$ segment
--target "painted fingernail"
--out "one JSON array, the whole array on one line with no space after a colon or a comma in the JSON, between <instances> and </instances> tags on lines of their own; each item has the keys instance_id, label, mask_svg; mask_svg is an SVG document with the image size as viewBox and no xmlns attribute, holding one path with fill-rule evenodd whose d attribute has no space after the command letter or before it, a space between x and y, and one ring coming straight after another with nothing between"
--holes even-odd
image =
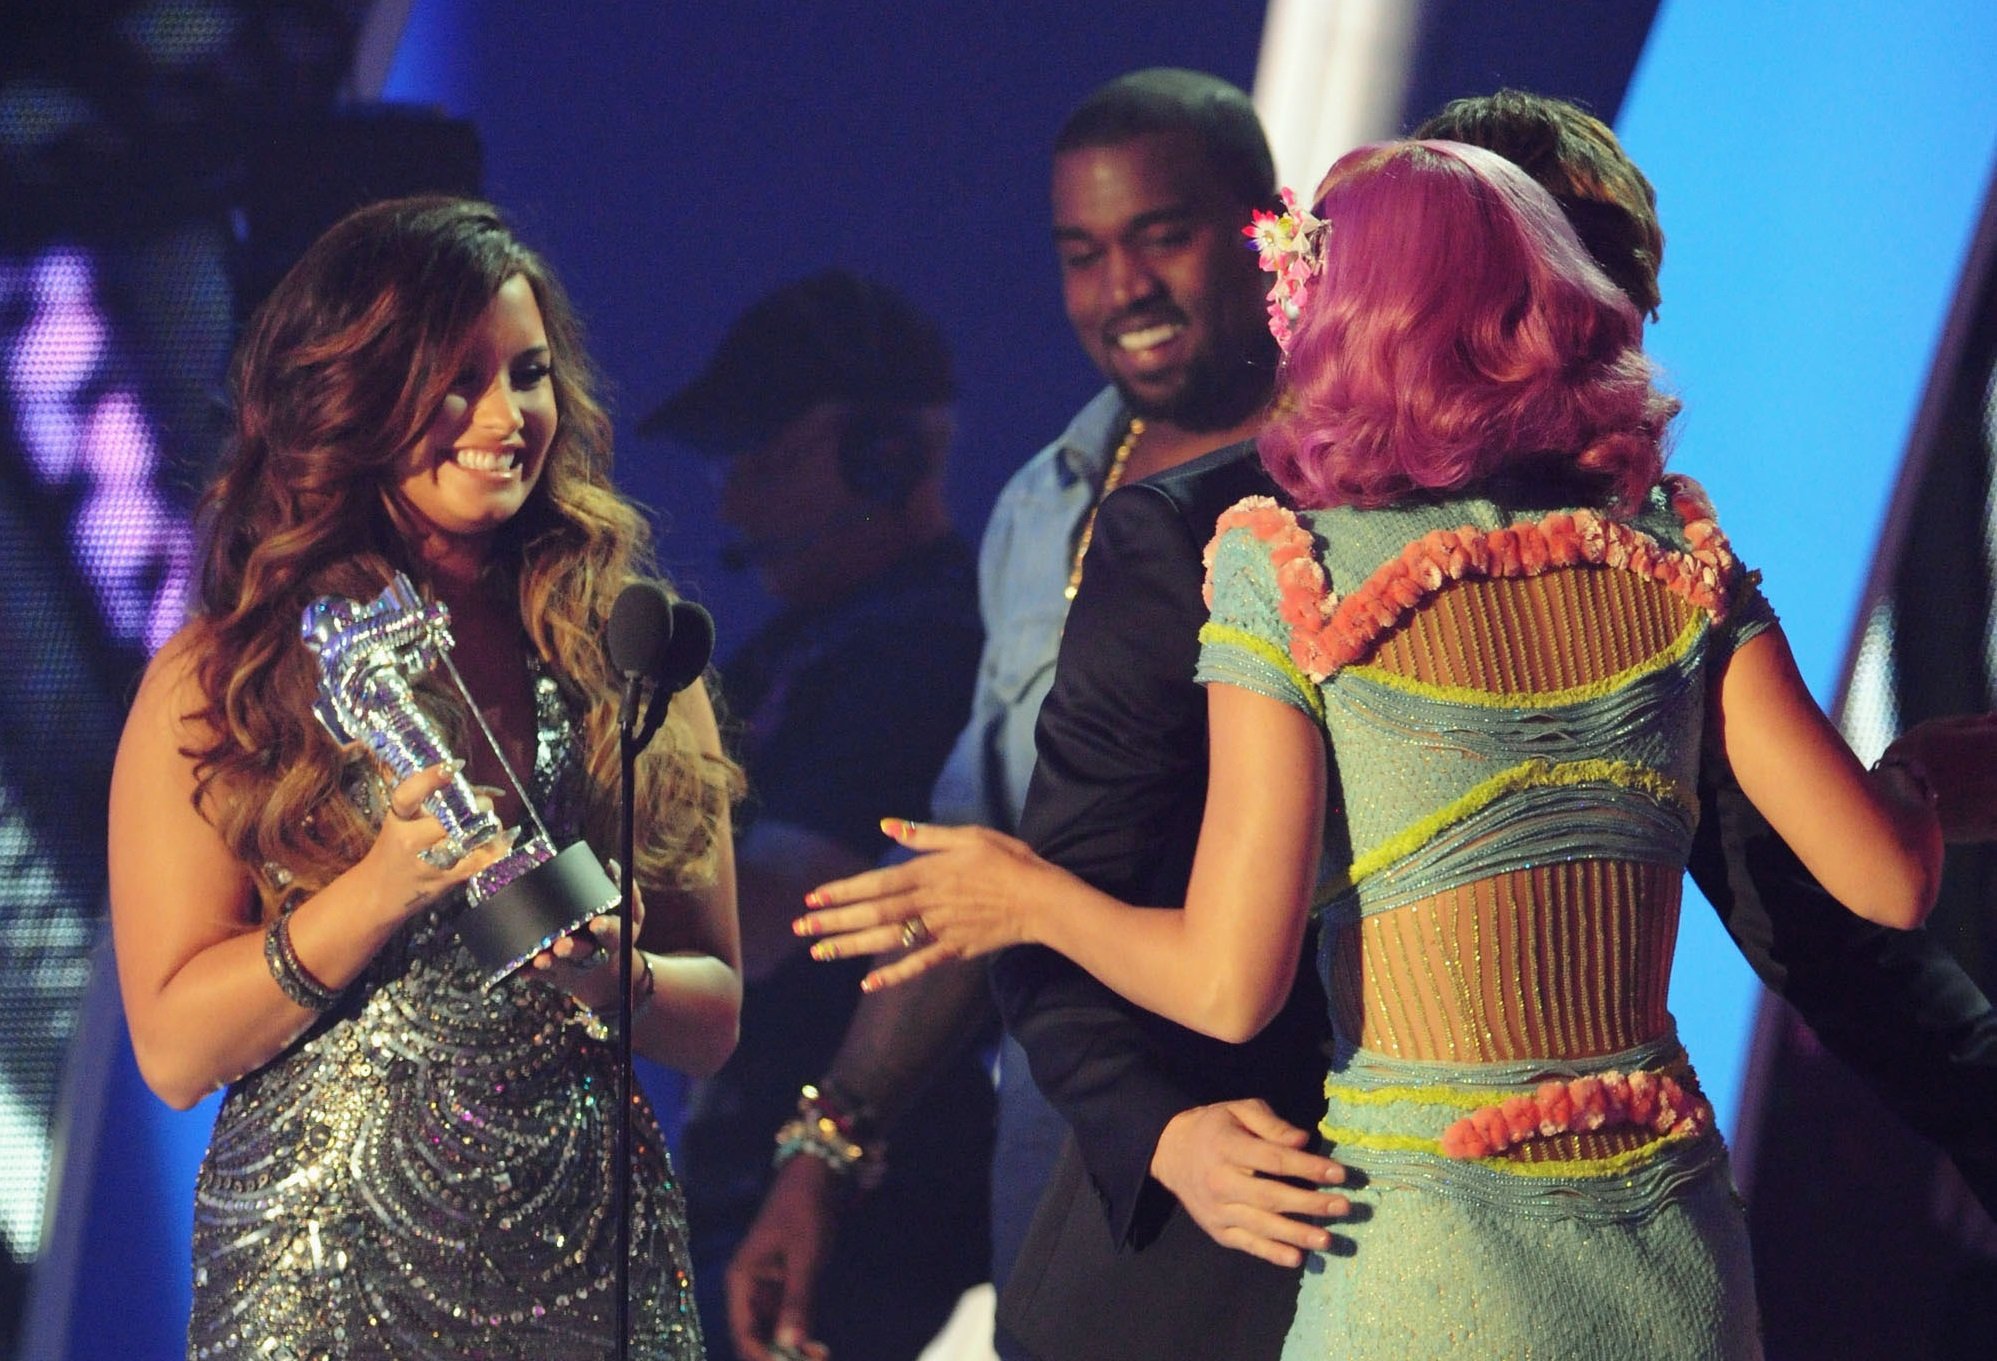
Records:
<instances>
[{"instance_id":1,"label":"painted fingernail","mask_svg":"<svg viewBox=\"0 0 1997 1361\"><path fill-rule=\"evenodd\" d=\"M805 895L803 901L808 908L816 909L826 905L826 895L820 890L814 889Z\"/></svg>"},{"instance_id":2,"label":"painted fingernail","mask_svg":"<svg viewBox=\"0 0 1997 1361\"><path fill-rule=\"evenodd\" d=\"M913 826L904 819L890 817L882 819L879 825L883 833L892 839L899 841L905 839Z\"/></svg>"},{"instance_id":3,"label":"painted fingernail","mask_svg":"<svg viewBox=\"0 0 1997 1361\"><path fill-rule=\"evenodd\" d=\"M869 975L861 981L861 992L870 994L879 990L882 984L875 976Z\"/></svg>"},{"instance_id":4,"label":"painted fingernail","mask_svg":"<svg viewBox=\"0 0 1997 1361\"><path fill-rule=\"evenodd\" d=\"M836 957L835 949L828 942L821 942L812 946L810 950L810 957L817 961L827 961Z\"/></svg>"}]
</instances>

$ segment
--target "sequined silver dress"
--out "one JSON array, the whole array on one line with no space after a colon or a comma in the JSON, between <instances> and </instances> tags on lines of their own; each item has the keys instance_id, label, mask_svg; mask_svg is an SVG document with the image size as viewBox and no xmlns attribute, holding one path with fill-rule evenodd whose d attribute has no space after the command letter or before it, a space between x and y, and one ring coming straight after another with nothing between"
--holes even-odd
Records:
<instances>
[{"instance_id":1,"label":"sequined silver dress","mask_svg":"<svg viewBox=\"0 0 1997 1361\"><path fill-rule=\"evenodd\" d=\"M189 1357L343 1361L361 1358L551 1361L609 1356L614 1313L611 1154L615 1050L585 1032L583 1014L564 993L517 976L488 993L452 928L463 898L453 897L407 923L328 1016L288 1051L229 1088L197 1181ZM704 1354L691 1288L682 1197L652 1113L639 1095L634 1130L631 1355L653 1361L686 1361ZM539 738L531 793L558 841L573 835L580 768L573 721L553 679L536 676Z\"/></svg>"}]
</instances>

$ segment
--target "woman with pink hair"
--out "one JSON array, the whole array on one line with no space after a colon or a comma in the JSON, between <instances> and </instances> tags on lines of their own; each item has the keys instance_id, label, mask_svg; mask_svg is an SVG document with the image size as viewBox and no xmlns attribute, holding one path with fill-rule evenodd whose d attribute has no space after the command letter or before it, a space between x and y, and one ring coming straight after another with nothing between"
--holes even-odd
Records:
<instances>
[{"instance_id":1,"label":"woman with pink hair","mask_svg":"<svg viewBox=\"0 0 1997 1361\"><path fill-rule=\"evenodd\" d=\"M890 833L929 856L820 889L800 926L826 955L916 946L869 981L894 983L942 960L1030 942L1058 949L1136 1003L1204 1033L1239 1042L1270 1021L1288 994L1308 912L1323 913L1319 961L1336 1031L1320 1135L1350 1171L1351 1217L1308 1258L1287 1357L1489 1356L1734 1358L1760 1355L1746 1232L1719 1135L1665 1006L1702 741L1719 742L1743 789L1829 891L1862 917L1915 926L1933 903L1942 849L1930 792L1918 768L1862 769L1804 689L1776 621L1694 482L1662 473L1664 431L1678 404L1655 389L1635 306L1595 267L1547 192L1496 154L1445 141L1362 147L1333 166L1314 204L1251 228L1275 277L1270 319L1288 355L1259 451L1285 497L1248 498L1223 514L1208 552L1210 620L1201 635L1212 744L1208 802L1183 913L1118 904L990 831L897 825Z\"/></svg>"}]
</instances>

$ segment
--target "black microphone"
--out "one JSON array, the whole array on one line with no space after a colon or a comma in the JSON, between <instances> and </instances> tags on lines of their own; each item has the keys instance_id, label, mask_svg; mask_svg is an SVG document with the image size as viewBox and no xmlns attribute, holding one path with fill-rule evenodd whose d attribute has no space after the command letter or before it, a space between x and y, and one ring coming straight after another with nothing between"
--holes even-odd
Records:
<instances>
[{"instance_id":1,"label":"black microphone","mask_svg":"<svg viewBox=\"0 0 1997 1361\"><path fill-rule=\"evenodd\" d=\"M638 700L644 683L658 672L672 650L675 621L672 600L658 582L643 580L626 585L614 602L607 629L607 651L612 668L625 679L620 714L620 730L628 735L637 719ZM711 621L708 632L711 648Z\"/></svg>"},{"instance_id":2,"label":"black microphone","mask_svg":"<svg viewBox=\"0 0 1997 1361\"><path fill-rule=\"evenodd\" d=\"M663 722L672 696L690 685L704 673L711 659L715 641L715 627L711 614L703 607L690 601L678 600L670 605L670 640L661 650L649 678L653 684L653 695L636 739L640 749L649 742Z\"/></svg>"},{"instance_id":3,"label":"black microphone","mask_svg":"<svg viewBox=\"0 0 1997 1361\"><path fill-rule=\"evenodd\" d=\"M711 661L716 637L714 619L705 608L689 600L678 600L671 603L672 636L652 673L653 682L667 693L677 693L702 675Z\"/></svg>"}]
</instances>

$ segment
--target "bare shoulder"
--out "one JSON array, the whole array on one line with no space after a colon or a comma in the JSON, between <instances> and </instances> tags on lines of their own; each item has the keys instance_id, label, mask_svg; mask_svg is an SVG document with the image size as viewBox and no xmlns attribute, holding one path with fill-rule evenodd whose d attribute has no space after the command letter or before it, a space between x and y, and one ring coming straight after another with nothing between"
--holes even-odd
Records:
<instances>
[{"instance_id":1,"label":"bare shoulder","mask_svg":"<svg viewBox=\"0 0 1997 1361\"><path fill-rule=\"evenodd\" d=\"M210 707L200 670L209 645L205 629L198 624L188 624L167 641L150 661L136 691L122 734L113 771L113 821L129 821L170 790L174 803L192 797L196 783L195 758L190 752L212 746L213 730L202 715Z\"/></svg>"},{"instance_id":2,"label":"bare shoulder","mask_svg":"<svg viewBox=\"0 0 1997 1361\"><path fill-rule=\"evenodd\" d=\"M113 768L109 807L111 900L114 927L145 919L164 943L180 937L166 922L208 922L218 910L231 931L242 918L251 892L249 874L197 803L197 754L212 745L212 730L201 716L208 703L199 672L208 645L199 625L188 625L167 642L148 665L128 717ZM147 950L120 929L119 953Z\"/></svg>"},{"instance_id":3,"label":"bare shoulder","mask_svg":"<svg viewBox=\"0 0 1997 1361\"><path fill-rule=\"evenodd\" d=\"M673 698L672 709L688 725L697 746L704 753L719 754L721 746L715 709L704 679L698 679Z\"/></svg>"},{"instance_id":4,"label":"bare shoulder","mask_svg":"<svg viewBox=\"0 0 1997 1361\"><path fill-rule=\"evenodd\" d=\"M715 722L713 705L704 679L697 679L674 698L690 722L712 726Z\"/></svg>"},{"instance_id":5,"label":"bare shoulder","mask_svg":"<svg viewBox=\"0 0 1997 1361\"><path fill-rule=\"evenodd\" d=\"M210 644L206 627L197 621L184 625L157 652L146 667L131 708L132 724L142 719L156 729L163 724L171 727L178 736L186 733L196 714L208 706L199 671Z\"/></svg>"}]
</instances>

